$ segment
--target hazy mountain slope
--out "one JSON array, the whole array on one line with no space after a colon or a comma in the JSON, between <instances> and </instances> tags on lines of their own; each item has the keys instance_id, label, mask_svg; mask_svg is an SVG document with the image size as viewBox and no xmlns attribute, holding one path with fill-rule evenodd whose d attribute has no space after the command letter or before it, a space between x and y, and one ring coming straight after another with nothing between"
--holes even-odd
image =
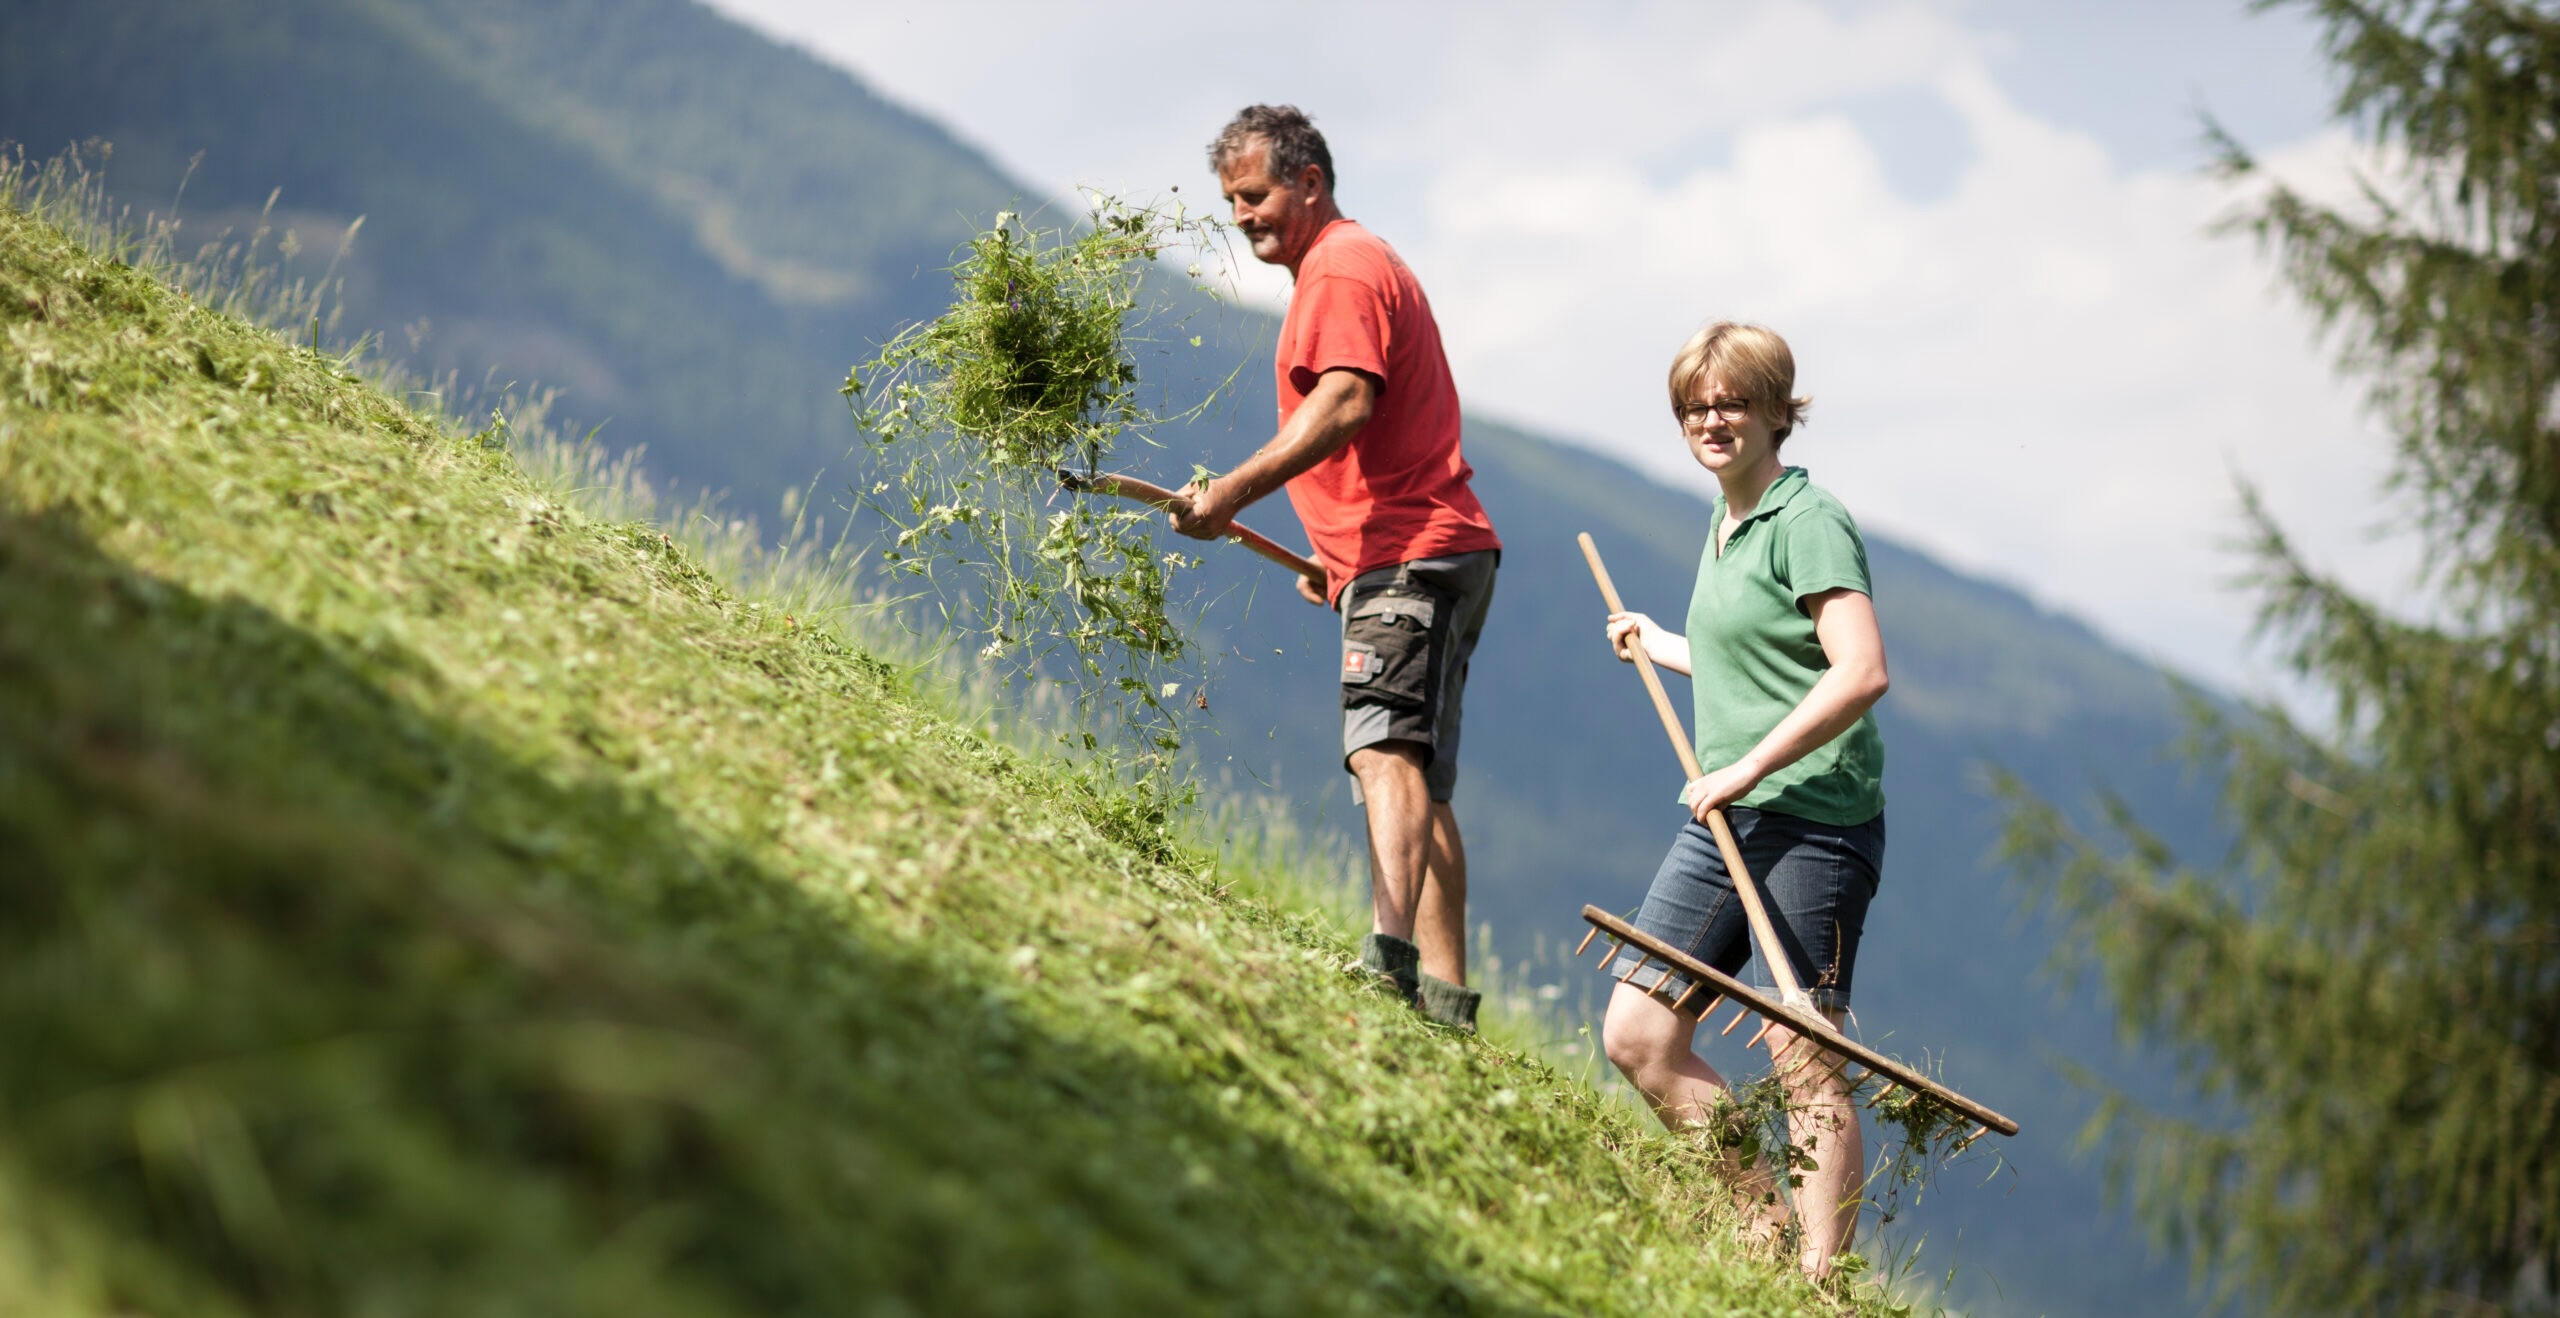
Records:
<instances>
[{"instance_id":1,"label":"hazy mountain slope","mask_svg":"<svg viewBox=\"0 0 2560 1318\"><path fill-rule=\"evenodd\" d=\"M403 327L427 318L423 363L567 386L564 413L649 447L654 468L760 508L825 468L837 482L851 434L833 387L867 343L942 301L939 255L1017 191L982 160L840 74L675 0L549 4L493 0L21 5L0 48L0 134L36 145L109 136L127 201L163 205L193 152L206 154L187 190L193 226L252 210L277 186L294 216L369 217L354 259L349 315L408 356ZM1938 1249L1960 1229L2020 1308L2136 1312L2179 1281L2098 1216L2094 1181L2066 1152L2081 1107L2052 1077L2049 1052L2099 1062L2111 1051L2103 1016L2055 1000L2034 972L2044 949L1985 860L1996 821L1976 786L1979 763L1997 760L2066 801L2099 779L2123 789L2184 844L2210 849L2203 814L2160 755L2174 731L2163 679L2069 621L1882 539L1870 542L1897 685L1884 710L1893 809L1890 869L1861 978L1861 1023L1902 1051L1945 1050L1951 1077L2030 1123L2014 1197L1951 1191L1918 1218ZM1474 843L1476 907L1509 957L1576 936L1579 903L1632 906L1673 825L1674 769L1639 688L1596 644L1600 607L1570 537L1592 530L1637 607L1676 617L1704 528L1705 506L1613 462L1475 417L1469 439L1483 494L1510 546L1472 697L1462 808ZM1234 592L1215 615L1211 770L1274 785L1356 837L1329 718L1333 620L1249 560L1228 556L1210 574ZM1229 463L1263 439L1272 407L1267 367L1255 356L1218 414L1170 443L1154 474L1176 477L1194 456ZM1267 342L1268 320L1232 310L1209 318L1202 359L1151 361L1150 372L1182 383ZM1814 428L1790 455L1823 475L1823 432ZM1290 539L1287 510L1276 502L1249 519Z\"/></svg>"},{"instance_id":2,"label":"hazy mountain slope","mask_svg":"<svg viewBox=\"0 0 2560 1318\"><path fill-rule=\"evenodd\" d=\"M660 472L687 483L739 491L756 508L844 455L843 411L830 386L885 328L939 303L942 283L928 272L1013 190L943 133L817 65L678 0L583 6L142 0L128 5L16 5L0 55L0 133L42 155L92 137L111 142L119 197L165 211L182 186L192 235L249 223L272 192L305 245L302 273L325 266L338 231L360 214L365 227L347 268L349 323L380 332L388 350L429 374L458 370L466 386L525 379L566 390L561 406L624 446L647 445ZM774 247L773 226L810 241L806 247ZM794 162L761 172L740 162Z\"/></svg>"},{"instance_id":3,"label":"hazy mountain slope","mask_svg":"<svg viewBox=\"0 0 2560 1318\"><path fill-rule=\"evenodd\" d=\"M941 281L909 277L945 264L954 242L1018 189L932 122L904 113L814 58L784 50L698 6L621 0L560 0L532 7L509 0L375 0L374 6L409 43L533 128L576 144L690 223L701 246L733 274L748 278L779 306L850 308L869 324L884 321L881 304L931 309Z\"/></svg>"}]
</instances>

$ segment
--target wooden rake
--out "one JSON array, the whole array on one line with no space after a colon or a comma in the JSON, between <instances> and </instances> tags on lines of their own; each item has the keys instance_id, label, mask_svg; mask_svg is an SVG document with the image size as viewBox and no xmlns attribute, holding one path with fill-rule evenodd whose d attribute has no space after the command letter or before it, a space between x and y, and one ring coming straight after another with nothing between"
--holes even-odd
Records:
<instances>
[{"instance_id":1,"label":"wooden rake","mask_svg":"<svg viewBox=\"0 0 2560 1318\"><path fill-rule=\"evenodd\" d=\"M1622 948L1636 953L1636 961L1617 977L1622 984L1657 960L1693 982L1671 1005L1678 1012L1703 988L1714 993L1695 1015L1701 1021L1729 1001L1738 1009L1721 1033L1729 1035L1748 1015L1758 1014L1764 1022L1746 1046L1758 1046L1776 1024L1812 1039L1839 1060L1829 1065L1848 1078L1852 1098L1871 1105L1899 1089L1908 1089L1977 1123L1949 1152L1958 1153L1989 1131L2013 1137L2019 1129L2015 1121L1970 1099L1918 1071L1846 1037L1814 1007L1783 951L1722 809L1714 809L1706 821L1742 904L1757 950L1780 991L1776 1002L1595 906L1586 905L1581 915L1592 927L1574 953L1579 959L1600 934L1610 939L1600 961L1605 967ZM1689 782L1705 775L1640 639L1627 646ZM1582 533L1578 541L1611 614L1626 611L1589 533ZM1861 1098L1859 1090L1874 1081L1882 1087ZM1865 1068L1860 1075L1846 1076L1851 1064Z\"/></svg>"},{"instance_id":2,"label":"wooden rake","mask_svg":"<svg viewBox=\"0 0 2560 1318\"><path fill-rule=\"evenodd\" d=\"M1072 492L1104 494L1140 502L1168 512L1188 505L1188 497L1136 477L1107 473L1084 476L1062 467L1054 471L1061 487ZM1238 542L1269 560L1315 582L1318 590L1323 591L1327 575L1319 564L1242 525L1231 523L1225 538Z\"/></svg>"}]
</instances>

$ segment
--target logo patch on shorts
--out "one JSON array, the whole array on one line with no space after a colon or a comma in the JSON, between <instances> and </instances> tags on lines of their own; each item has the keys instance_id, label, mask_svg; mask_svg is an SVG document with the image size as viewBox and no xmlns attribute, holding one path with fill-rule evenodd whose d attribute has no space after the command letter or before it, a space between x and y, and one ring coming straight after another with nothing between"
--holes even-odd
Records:
<instances>
[{"instance_id":1,"label":"logo patch on shorts","mask_svg":"<svg viewBox=\"0 0 2560 1318\"><path fill-rule=\"evenodd\" d=\"M1341 680L1344 684L1366 684L1375 676L1378 661L1375 647L1361 642L1348 642L1344 645Z\"/></svg>"}]
</instances>

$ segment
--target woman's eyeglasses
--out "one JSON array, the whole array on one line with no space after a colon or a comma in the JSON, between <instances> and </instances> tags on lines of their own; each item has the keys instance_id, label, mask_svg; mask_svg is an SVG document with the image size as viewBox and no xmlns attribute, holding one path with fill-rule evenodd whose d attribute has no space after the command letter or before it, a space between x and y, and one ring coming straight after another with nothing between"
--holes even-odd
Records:
<instances>
[{"instance_id":1,"label":"woman's eyeglasses","mask_svg":"<svg viewBox=\"0 0 2560 1318\"><path fill-rule=\"evenodd\" d=\"M1728 423L1739 422L1749 414L1750 404L1748 399L1736 396L1719 399L1709 403L1691 403L1674 407L1675 415L1684 429L1696 429L1704 426L1711 415L1720 417Z\"/></svg>"}]
</instances>

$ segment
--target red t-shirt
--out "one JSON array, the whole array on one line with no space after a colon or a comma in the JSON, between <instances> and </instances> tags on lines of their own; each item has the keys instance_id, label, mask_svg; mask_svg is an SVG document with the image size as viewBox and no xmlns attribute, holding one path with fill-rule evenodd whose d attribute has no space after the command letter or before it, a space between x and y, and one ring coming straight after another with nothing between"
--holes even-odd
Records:
<instances>
[{"instance_id":1,"label":"red t-shirt","mask_svg":"<svg viewBox=\"0 0 2560 1318\"><path fill-rule=\"evenodd\" d=\"M1301 262L1275 357L1279 418L1284 426L1327 369L1352 368L1381 383L1372 418L1343 448L1285 485L1328 580L1328 597L1336 597L1358 573L1397 563L1501 547L1490 522L1468 483L1473 473L1460 452L1460 407L1431 308L1414 275L1386 243L1348 219L1328 223Z\"/></svg>"}]
</instances>

